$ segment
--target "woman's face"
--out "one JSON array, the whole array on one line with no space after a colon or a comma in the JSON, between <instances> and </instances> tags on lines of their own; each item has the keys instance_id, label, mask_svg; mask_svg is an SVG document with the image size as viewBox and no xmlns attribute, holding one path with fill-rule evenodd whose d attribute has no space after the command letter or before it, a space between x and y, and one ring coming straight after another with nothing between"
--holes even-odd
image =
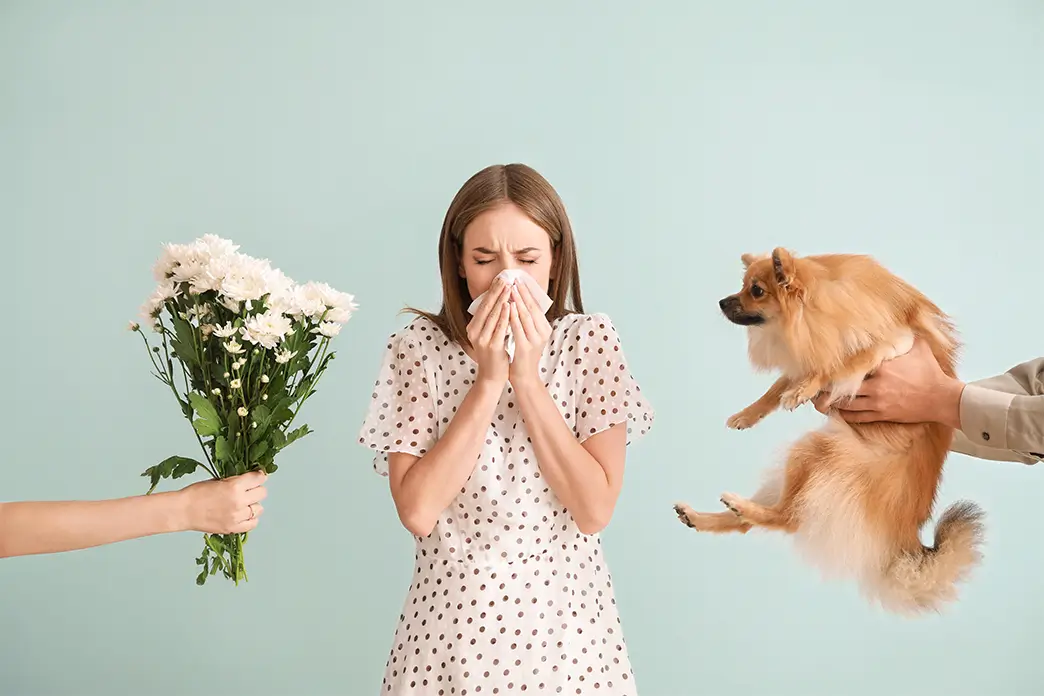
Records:
<instances>
[{"instance_id":1,"label":"woman's face","mask_svg":"<svg viewBox=\"0 0 1044 696\"><path fill-rule=\"evenodd\" d=\"M521 269L528 273L546 294L553 271L553 256L550 239L546 231L534 222L522 211L513 204L507 203L484 212L475 218L464 231L459 273L466 280L472 300L488 289L496 276L505 269Z\"/></svg>"}]
</instances>

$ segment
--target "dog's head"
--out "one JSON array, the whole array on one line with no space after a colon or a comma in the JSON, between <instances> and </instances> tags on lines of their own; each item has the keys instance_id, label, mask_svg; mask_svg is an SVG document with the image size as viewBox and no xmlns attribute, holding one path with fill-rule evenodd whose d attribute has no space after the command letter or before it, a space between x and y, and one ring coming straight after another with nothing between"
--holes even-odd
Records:
<instances>
[{"instance_id":1,"label":"dog's head","mask_svg":"<svg viewBox=\"0 0 1044 696\"><path fill-rule=\"evenodd\" d=\"M803 287L799 275L800 260L784 249L776 248L770 255L760 256L745 253L741 257L746 270L741 291L720 299L719 307L726 318L736 324L746 326L762 326L775 322L793 307L795 301L803 299Z\"/></svg>"}]
</instances>

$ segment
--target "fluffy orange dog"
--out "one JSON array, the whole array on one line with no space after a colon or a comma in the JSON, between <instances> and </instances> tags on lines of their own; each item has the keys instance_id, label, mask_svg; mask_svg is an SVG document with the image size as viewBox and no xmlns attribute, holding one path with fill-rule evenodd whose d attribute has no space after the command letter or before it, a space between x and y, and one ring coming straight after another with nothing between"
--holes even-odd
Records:
<instances>
[{"instance_id":1,"label":"fluffy orange dog","mask_svg":"<svg viewBox=\"0 0 1044 696\"><path fill-rule=\"evenodd\" d=\"M750 500L727 492L721 499L729 511L702 514L680 503L674 507L680 519L691 528L709 532L746 532L755 526L791 533L804 554L828 575L853 578L867 597L896 613L936 611L957 597L957 585L981 559L982 513L973 503L959 502L946 509L936 526L934 546L924 547L919 532L931 516L953 431L940 424L867 423L851 425L833 416L822 429L808 433L791 448L785 465L773 474ZM865 255L831 255L796 257L779 247L768 257L742 256L746 273L742 291L720 300L721 310L730 321L747 327L750 363L762 370L779 370L783 374L760 399L727 420L729 428L748 429L780 406L790 411L828 390L834 403L853 397L863 381L882 361L908 352L916 336L927 342L945 374L953 376L958 345L950 319L921 293Z\"/></svg>"}]
</instances>

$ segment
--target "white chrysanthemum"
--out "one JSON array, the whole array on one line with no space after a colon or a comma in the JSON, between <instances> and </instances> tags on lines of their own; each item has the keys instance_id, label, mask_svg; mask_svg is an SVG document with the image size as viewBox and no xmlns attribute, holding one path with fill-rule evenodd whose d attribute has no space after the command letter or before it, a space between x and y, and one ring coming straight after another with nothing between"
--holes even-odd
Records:
<instances>
[{"instance_id":1,"label":"white chrysanthemum","mask_svg":"<svg viewBox=\"0 0 1044 696\"><path fill-rule=\"evenodd\" d=\"M209 258L207 254L194 246L187 247L187 251L176 266L170 272L171 279L179 283L191 283L195 281L197 277L201 275L209 262Z\"/></svg>"},{"instance_id":2,"label":"white chrysanthemum","mask_svg":"<svg viewBox=\"0 0 1044 696\"><path fill-rule=\"evenodd\" d=\"M353 304L351 308L346 308L336 307L328 309L324 317L326 321L342 324L346 323L351 317L354 311L358 307Z\"/></svg>"},{"instance_id":3,"label":"white chrysanthemum","mask_svg":"<svg viewBox=\"0 0 1044 696\"><path fill-rule=\"evenodd\" d=\"M224 346L227 352L233 355L237 355L244 352L242 345L237 342L234 337L224 344Z\"/></svg>"},{"instance_id":4,"label":"white chrysanthemum","mask_svg":"<svg viewBox=\"0 0 1044 696\"><path fill-rule=\"evenodd\" d=\"M230 389L237 390L241 388L241 380L237 378L230 381L229 385Z\"/></svg>"},{"instance_id":5,"label":"white chrysanthemum","mask_svg":"<svg viewBox=\"0 0 1044 696\"><path fill-rule=\"evenodd\" d=\"M324 302L329 310L341 310L349 316L355 311L358 307L354 301L354 295L336 290L328 285L324 283L319 285L320 290L323 294ZM328 312L327 317L331 316Z\"/></svg>"},{"instance_id":6,"label":"white chrysanthemum","mask_svg":"<svg viewBox=\"0 0 1044 696\"><path fill-rule=\"evenodd\" d=\"M224 259L233 255L240 248L228 240L208 234L188 245L176 244L166 244L153 269L154 277L161 282L171 278L177 282L191 283L191 292L196 293L219 289Z\"/></svg>"},{"instance_id":7,"label":"white chrysanthemum","mask_svg":"<svg viewBox=\"0 0 1044 696\"><path fill-rule=\"evenodd\" d=\"M178 297L181 293L180 286L173 282L168 280L160 284L149 298L143 305L141 309L141 316L149 320L155 319L160 313L168 300Z\"/></svg>"},{"instance_id":8,"label":"white chrysanthemum","mask_svg":"<svg viewBox=\"0 0 1044 696\"><path fill-rule=\"evenodd\" d=\"M229 297L222 296L218 298L220 304L232 312L238 314L241 310L241 303Z\"/></svg>"},{"instance_id":9,"label":"white chrysanthemum","mask_svg":"<svg viewBox=\"0 0 1044 696\"><path fill-rule=\"evenodd\" d=\"M237 330L233 325L232 322L228 322L223 326L214 329L214 334L221 338L230 338L236 334Z\"/></svg>"},{"instance_id":10,"label":"white chrysanthemum","mask_svg":"<svg viewBox=\"0 0 1044 696\"><path fill-rule=\"evenodd\" d=\"M241 247L228 240L212 234L207 234L196 240L195 244L196 248L204 252L210 258L218 258L235 254Z\"/></svg>"},{"instance_id":11,"label":"white chrysanthemum","mask_svg":"<svg viewBox=\"0 0 1044 696\"><path fill-rule=\"evenodd\" d=\"M233 256L219 256L210 258L191 281L191 292L198 294L206 292L220 290L226 276L235 261Z\"/></svg>"},{"instance_id":12,"label":"white chrysanthemum","mask_svg":"<svg viewBox=\"0 0 1044 696\"><path fill-rule=\"evenodd\" d=\"M153 273L154 277L157 282L164 282L168 280L172 272L184 259L188 257L191 252L189 245L173 244L164 245L160 256L153 266Z\"/></svg>"},{"instance_id":13,"label":"white chrysanthemum","mask_svg":"<svg viewBox=\"0 0 1044 696\"><path fill-rule=\"evenodd\" d=\"M268 311L249 318L241 331L244 339L256 345L260 345L267 349L274 349L292 329L292 323L289 318L278 312Z\"/></svg>"},{"instance_id":14,"label":"white chrysanthemum","mask_svg":"<svg viewBox=\"0 0 1044 696\"><path fill-rule=\"evenodd\" d=\"M269 262L242 255L236 255L230 258L229 266L222 282L221 293L225 296L237 302L248 302L258 300L268 292L267 282L271 269Z\"/></svg>"},{"instance_id":15,"label":"white chrysanthemum","mask_svg":"<svg viewBox=\"0 0 1044 696\"><path fill-rule=\"evenodd\" d=\"M337 336L342 328L340 323L324 321L312 330L313 333L317 333L329 338Z\"/></svg>"},{"instance_id":16,"label":"white chrysanthemum","mask_svg":"<svg viewBox=\"0 0 1044 696\"><path fill-rule=\"evenodd\" d=\"M326 308L323 294L317 283L311 282L295 287L290 312L293 316L316 317L321 316Z\"/></svg>"},{"instance_id":17,"label":"white chrysanthemum","mask_svg":"<svg viewBox=\"0 0 1044 696\"><path fill-rule=\"evenodd\" d=\"M297 355L297 351L291 352L288 350L284 350L277 354L276 358L276 362L280 364L284 364L288 363L291 359Z\"/></svg>"},{"instance_id":18,"label":"white chrysanthemum","mask_svg":"<svg viewBox=\"0 0 1044 696\"><path fill-rule=\"evenodd\" d=\"M333 321L339 323L345 323L351 316L354 311L358 308L352 295L338 291L326 283L310 282L296 288L294 294L292 305L288 313L296 317L306 317L318 320L321 316L324 321Z\"/></svg>"},{"instance_id":19,"label":"white chrysanthemum","mask_svg":"<svg viewBox=\"0 0 1044 696\"><path fill-rule=\"evenodd\" d=\"M269 295L266 308L281 313L285 313L292 307L293 293L295 285L293 280L279 269L273 268L268 271L266 278L267 291Z\"/></svg>"}]
</instances>

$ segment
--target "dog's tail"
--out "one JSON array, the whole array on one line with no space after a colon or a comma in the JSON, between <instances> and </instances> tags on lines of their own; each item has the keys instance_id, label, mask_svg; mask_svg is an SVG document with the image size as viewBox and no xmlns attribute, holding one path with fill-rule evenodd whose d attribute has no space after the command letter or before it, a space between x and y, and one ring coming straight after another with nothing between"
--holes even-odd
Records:
<instances>
[{"instance_id":1,"label":"dog's tail","mask_svg":"<svg viewBox=\"0 0 1044 696\"><path fill-rule=\"evenodd\" d=\"M871 591L886 609L903 614L916 614L940 610L943 605L956 599L959 585L982 560L981 550L984 534L983 513L977 505L968 501L961 501L953 504L944 511L936 527L933 547L923 547L917 552L904 554L892 560L873 584Z\"/></svg>"}]
</instances>

